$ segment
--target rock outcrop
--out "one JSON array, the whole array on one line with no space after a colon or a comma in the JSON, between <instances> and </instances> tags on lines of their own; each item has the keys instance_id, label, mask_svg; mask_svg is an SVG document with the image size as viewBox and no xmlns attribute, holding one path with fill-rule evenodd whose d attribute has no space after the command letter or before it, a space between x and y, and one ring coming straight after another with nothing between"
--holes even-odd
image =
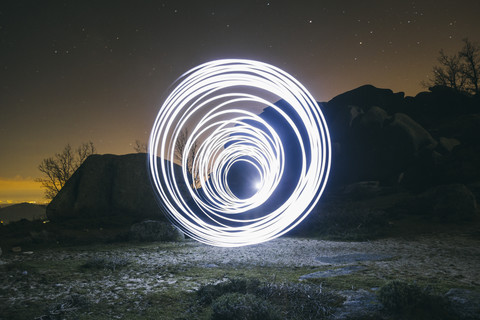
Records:
<instances>
[{"instance_id":1,"label":"rock outcrop","mask_svg":"<svg viewBox=\"0 0 480 320\"><path fill-rule=\"evenodd\" d=\"M360 114L353 120L349 126L342 129L343 133L338 137L332 134L332 139L338 146L334 153L332 178L342 185L356 182L377 180L384 184L391 184L397 182L401 173L407 170L417 159L423 153L431 154L437 145L435 139L421 126L406 114L396 113L390 116L383 109L373 106L365 113ZM340 125L332 123L333 127Z\"/></svg>"},{"instance_id":2,"label":"rock outcrop","mask_svg":"<svg viewBox=\"0 0 480 320\"><path fill-rule=\"evenodd\" d=\"M331 185L343 186L361 181L379 181L381 185L402 185L416 192L421 192L434 185L456 183L471 183L480 180L480 165L478 160L480 148L480 98L470 97L446 88L438 87L432 88L430 92L423 92L414 97L404 97L403 93L394 93L390 90L376 88L370 85L365 85L339 95L327 102L321 103L330 130L333 148L332 172L330 181Z\"/></svg>"},{"instance_id":3,"label":"rock outcrop","mask_svg":"<svg viewBox=\"0 0 480 320\"><path fill-rule=\"evenodd\" d=\"M47 215L50 220L55 221L72 218L83 219L89 219L103 217L126 217L132 221L139 221L150 218L165 221L165 217L155 198L147 169L147 161L146 154L130 154L121 156L107 154L105 155L93 155L87 158L47 207Z\"/></svg>"}]
</instances>

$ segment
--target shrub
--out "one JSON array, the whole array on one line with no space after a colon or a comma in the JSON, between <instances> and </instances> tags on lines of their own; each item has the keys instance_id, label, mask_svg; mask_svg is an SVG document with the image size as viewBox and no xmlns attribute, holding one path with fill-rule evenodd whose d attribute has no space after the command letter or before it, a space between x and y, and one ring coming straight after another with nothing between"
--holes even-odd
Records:
<instances>
[{"instance_id":1,"label":"shrub","mask_svg":"<svg viewBox=\"0 0 480 320\"><path fill-rule=\"evenodd\" d=\"M212 308L212 320L269 320L282 319L279 312L267 301L252 294L234 293L226 293L213 301Z\"/></svg>"},{"instance_id":2,"label":"shrub","mask_svg":"<svg viewBox=\"0 0 480 320\"><path fill-rule=\"evenodd\" d=\"M449 311L449 305L447 300L440 296L432 294L428 289L419 287L418 285L396 280L394 280L381 287L378 292L378 297L387 312L395 316L406 317L410 319L453 319L453 318Z\"/></svg>"},{"instance_id":3,"label":"shrub","mask_svg":"<svg viewBox=\"0 0 480 320\"><path fill-rule=\"evenodd\" d=\"M380 301L384 306L387 310L395 312L401 312L401 311L413 308L417 305L422 296L422 290L416 285L396 280L388 283L380 288L378 292L378 297Z\"/></svg>"}]
</instances>

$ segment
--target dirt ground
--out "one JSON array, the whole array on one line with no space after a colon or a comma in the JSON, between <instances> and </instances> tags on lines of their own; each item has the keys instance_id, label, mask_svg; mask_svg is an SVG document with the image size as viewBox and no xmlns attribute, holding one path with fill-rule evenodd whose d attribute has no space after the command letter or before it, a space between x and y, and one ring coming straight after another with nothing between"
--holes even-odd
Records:
<instances>
[{"instance_id":1,"label":"dirt ground","mask_svg":"<svg viewBox=\"0 0 480 320\"><path fill-rule=\"evenodd\" d=\"M221 281L226 277L239 275L269 278L278 277L280 281L297 281L301 275L351 264L364 267L354 275L331 278L329 284L335 287L336 282L352 288L369 290L378 282L396 279L415 281L434 286L443 291L453 288L465 288L476 291L480 290L480 239L465 235L448 235L437 234L406 239L400 238L360 242L343 242L284 237L262 244L238 248L227 248L213 247L189 240L179 243L125 243L41 250L36 252L4 253L0 258L0 306L0 318L16 309L32 308L32 314L41 313L41 306L56 301L69 294L76 293L84 295L94 304L116 304L126 298L132 301L150 294L165 291L193 292L203 284ZM82 264L94 257L115 257L128 260L130 264L120 270L101 270L97 272L82 269ZM388 255L386 260L333 263L321 262L319 258L356 254Z\"/></svg>"}]
</instances>

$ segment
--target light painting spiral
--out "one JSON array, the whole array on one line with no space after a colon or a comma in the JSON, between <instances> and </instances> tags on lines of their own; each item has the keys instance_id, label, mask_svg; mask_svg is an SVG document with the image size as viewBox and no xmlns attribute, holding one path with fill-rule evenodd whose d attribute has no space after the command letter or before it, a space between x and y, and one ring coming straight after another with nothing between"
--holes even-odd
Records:
<instances>
[{"instance_id":1,"label":"light painting spiral","mask_svg":"<svg viewBox=\"0 0 480 320\"><path fill-rule=\"evenodd\" d=\"M148 148L148 164L153 187L159 201L173 223L191 238L210 245L233 247L260 243L279 237L297 226L313 209L322 195L329 175L331 160L331 149L329 133L325 119L317 103L310 93L293 77L280 69L268 64L252 60L228 59L205 63L187 72L179 79L161 107L153 125ZM263 114L257 114L255 110L263 110Z\"/></svg>"}]
</instances>

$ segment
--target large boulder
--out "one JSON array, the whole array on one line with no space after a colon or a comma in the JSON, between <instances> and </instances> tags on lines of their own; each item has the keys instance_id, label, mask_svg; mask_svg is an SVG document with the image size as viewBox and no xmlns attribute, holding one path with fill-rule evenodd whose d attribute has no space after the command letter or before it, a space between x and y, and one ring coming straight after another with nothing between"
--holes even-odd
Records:
<instances>
[{"instance_id":1,"label":"large boulder","mask_svg":"<svg viewBox=\"0 0 480 320\"><path fill-rule=\"evenodd\" d=\"M430 92L422 92L416 95L415 98L409 99L403 112L407 113L424 127L430 130L438 130L442 131L445 125L449 126L458 117L462 115L478 112L480 104L478 99L471 97L466 94L450 88L439 86L430 88Z\"/></svg>"},{"instance_id":2,"label":"large boulder","mask_svg":"<svg viewBox=\"0 0 480 320\"><path fill-rule=\"evenodd\" d=\"M342 144L349 141L352 135L351 128L354 122L360 115L368 113L372 107L376 109L366 117L364 121L368 121L372 117L382 117L382 114L379 114L379 109L385 112L383 115L391 114L402 111L405 104L403 92L395 93L389 89L383 89L377 88L371 85L365 85L339 95L327 102L321 104L322 110L327 120L329 129L331 135L332 141Z\"/></svg>"},{"instance_id":3,"label":"large boulder","mask_svg":"<svg viewBox=\"0 0 480 320\"><path fill-rule=\"evenodd\" d=\"M348 132L339 143L340 147L334 154L332 178L341 184L349 184L360 181L380 181L382 185L389 185L397 183L401 174L411 167L421 157L425 154L431 154L437 145L435 139L421 126L407 115L402 113L397 113L390 116L383 109L373 106L367 112L356 117L349 128L345 128Z\"/></svg>"},{"instance_id":4,"label":"large boulder","mask_svg":"<svg viewBox=\"0 0 480 320\"><path fill-rule=\"evenodd\" d=\"M419 124L407 115L402 113L395 113L391 121L386 127L388 131L386 132L391 142L398 143L401 143L396 147L401 149L399 153L412 154L417 154L421 149L426 148L432 150L436 147L437 143L432 137L428 131L426 130Z\"/></svg>"},{"instance_id":5,"label":"large boulder","mask_svg":"<svg viewBox=\"0 0 480 320\"><path fill-rule=\"evenodd\" d=\"M435 182L442 184L460 183L467 184L474 183L480 181L480 144L477 145L461 144L453 148L451 152L445 155L438 160L436 164L434 162L435 172Z\"/></svg>"},{"instance_id":6,"label":"large boulder","mask_svg":"<svg viewBox=\"0 0 480 320\"><path fill-rule=\"evenodd\" d=\"M449 138L441 137L438 139L439 145L438 143L437 150L442 154L447 154L451 152L457 146L461 144L461 142L454 138Z\"/></svg>"},{"instance_id":7,"label":"large boulder","mask_svg":"<svg viewBox=\"0 0 480 320\"><path fill-rule=\"evenodd\" d=\"M409 203L407 205L410 209L411 213L429 216L436 220L443 221L452 222L468 220L472 219L477 213L477 203L474 195L464 184L451 184L447 185L442 185L431 188L416 197Z\"/></svg>"},{"instance_id":8,"label":"large boulder","mask_svg":"<svg viewBox=\"0 0 480 320\"><path fill-rule=\"evenodd\" d=\"M350 105L355 105L360 107L365 112L373 106L377 106L391 113L402 111L405 102L404 100L404 92L394 93L389 89L376 88L375 86L369 85L365 85L346 92L335 97L328 102L329 108L340 109L344 108Z\"/></svg>"},{"instance_id":9,"label":"large boulder","mask_svg":"<svg viewBox=\"0 0 480 320\"><path fill-rule=\"evenodd\" d=\"M125 217L132 221L139 221L149 218L166 219L155 198L147 169L147 161L146 154L130 154L122 156L107 154L105 155L93 155L87 158L47 207L47 215L50 220L55 221L73 218L92 219L100 217L115 220L116 217Z\"/></svg>"},{"instance_id":10,"label":"large boulder","mask_svg":"<svg viewBox=\"0 0 480 320\"><path fill-rule=\"evenodd\" d=\"M369 130L373 133L377 133L377 131L384 127L384 123L389 117L387 112L381 108L376 106L372 106L363 116L361 116L358 121L357 126L365 130Z\"/></svg>"},{"instance_id":11,"label":"large boulder","mask_svg":"<svg viewBox=\"0 0 480 320\"><path fill-rule=\"evenodd\" d=\"M471 147L480 148L480 113L474 113L476 114L466 114L452 119L437 130L439 134L444 136L438 139L446 146L441 146L449 148L448 152L453 152L456 146L465 147ZM477 112L480 110L480 106L478 106Z\"/></svg>"},{"instance_id":12,"label":"large boulder","mask_svg":"<svg viewBox=\"0 0 480 320\"><path fill-rule=\"evenodd\" d=\"M154 241L181 241L185 239L184 234L178 229L169 223L168 222L151 220L147 220L135 224L131 226L130 231L130 239L138 241L143 241L147 242Z\"/></svg>"}]
</instances>

